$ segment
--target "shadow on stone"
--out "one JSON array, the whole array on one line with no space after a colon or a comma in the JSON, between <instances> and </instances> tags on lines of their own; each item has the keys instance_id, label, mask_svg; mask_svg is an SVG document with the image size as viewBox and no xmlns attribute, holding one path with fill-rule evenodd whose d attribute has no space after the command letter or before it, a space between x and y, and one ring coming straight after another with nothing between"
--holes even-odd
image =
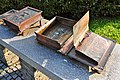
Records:
<instances>
[{"instance_id":1,"label":"shadow on stone","mask_svg":"<svg viewBox=\"0 0 120 80\"><path fill-rule=\"evenodd\" d=\"M72 80L77 79L75 80L80 79L89 80L89 76L93 74L89 72L89 67L83 64L68 57L58 53L53 50L52 50L49 48L35 42L35 36L31 36L26 38L22 39L24 38L15 41L11 41L9 44L13 46L27 57L30 59L32 59L27 62L30 66L38 67L38 69L39 71L45 59L49 61L46 65L44 69L47 70L48 70L48 73L42 69L43 73L44 73L52 78L50 73L49 70L50 71L54 74L58 73L57 74L57 75L65 78L66 79L70 79ZM32 75L33 73L34 69L30 69L27 71L30 71ZM31 62L31 60L36 62L32 63L34 62ZM39 64L39 68L38 66Z\"/></svg>"}]
</instances>

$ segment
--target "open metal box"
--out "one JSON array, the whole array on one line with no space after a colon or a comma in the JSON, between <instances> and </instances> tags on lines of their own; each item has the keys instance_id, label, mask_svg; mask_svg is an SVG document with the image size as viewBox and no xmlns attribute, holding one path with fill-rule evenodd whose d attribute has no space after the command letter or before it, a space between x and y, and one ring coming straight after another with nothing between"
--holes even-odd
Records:
<instances>
[{"instance_id":1,"label":"open metal box","mask_svg":"<svg viewBox=\"0 0 120 80\"><path fill-rule=\"evenodd\" d=\"M13 9L12 10L8 10L10 11L4 13L1 15L0 16L0 22L3 22L0 24L4 23L3 20L3 18L5 18L11 15L16 13L17 12L19 11Z\"/></svg>"},{"instance_id":2,"label":"open metal box","mask_svg":"<svg viewBox=\"0 0 120 80\"><path fill-rule=\"evenodd\" d=\"M48 24L46 24L41 27L40 28L40 29L35 32L37 37L37 40L41 43L50 47L62 53L62 54L66 54L73 46L72 37L73 33L72 29L73 31L73 25L74 25L76 21L69 19L57 16L55 17L48 22L46 23Z\"/></svg>"},{"instance_id":3,"label":"open metal box","mask_svg":"<svg viewBox=\"0 0 120 80\"><path fill-rule=\"evenodd\" d=\"M36 22L41 20L42 18L41 14L42 12L43 11L34 8L28 7L27 7L23 9L14 14L12 14L12 15L5 18L4 19L5 22L7 26L16 32L19 32L17 33L22 34L25 30L30 28L32 24L36 23Z\"/></svg>"},{"instance_id":4,"label":"open metal box","mask_svg":"<svg viewBox=\"0 0 120 80\"><path fill-rule=\"evenodd\" d=\"M88 22L89 24L89 12L87 12L73 27L73 39L74 47L70 53L69 52L68 56L77 60L92 67L99 72L101 72L103 69L106 63L108 58L114 47L116 42L112 40L102 37L94 33L89 31Z\"/></svg>"},{"instance_id":5,"label":"open metal box","mask_svg":"<svg viewBox=\"0 0 120 80\"><path fill-rule=\"evenodd\" d=\"M115 41L102 37L94 33L89 31L89 26L88 28L89 20L89 10L78 22L64 18L60 17L55 17L48 22L48 23L43 26L38 30L35 32L37 36L37 40L41 43L45 45L55 49L62 53L63 54L67 54L68 52L68 56L77 60L89 66L90 66L99 72L101 72L103 69L106 63L108 58L114 47L116 43Z\"/></svg>"}]
</instances>

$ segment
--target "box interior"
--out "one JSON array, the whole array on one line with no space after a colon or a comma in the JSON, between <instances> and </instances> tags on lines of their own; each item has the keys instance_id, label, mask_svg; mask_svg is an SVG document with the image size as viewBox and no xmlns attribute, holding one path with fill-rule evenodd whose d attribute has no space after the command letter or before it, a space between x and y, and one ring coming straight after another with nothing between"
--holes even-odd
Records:
<instances>
[{"instance_id":1,"label":"box interior","mask_svg":"<svg viewBox=\"0 0 120 80\"><path fill-rule=\"evenodd\" d=\"M64 44L64 43L73 33L73 29L72 31L73 27L74 24L73 23L67 24L69 23L63 23L65 22L61 19L62 20L55 19L57 20L53 20L55 21L42 33L45 37L46 36L51 39L54 40L58 41L61 45Z\"/></svg>"},{"instance_id":2,"label":"box interior","mask_svg":"<svg viewBox=\"0 0 120 80\"><path fill-rule=\"evenodd\" d=\"M85 55L89 57L97 62L99 62L104 54L106 53L112 43L112 41L104 38L96 34L92 33L89 35L89 36L84 39L81 43L82 44L78 46L77 49L79 52L81 52ZM78 53L80 54L82 53Z\"/></svg>"}]
</instances>

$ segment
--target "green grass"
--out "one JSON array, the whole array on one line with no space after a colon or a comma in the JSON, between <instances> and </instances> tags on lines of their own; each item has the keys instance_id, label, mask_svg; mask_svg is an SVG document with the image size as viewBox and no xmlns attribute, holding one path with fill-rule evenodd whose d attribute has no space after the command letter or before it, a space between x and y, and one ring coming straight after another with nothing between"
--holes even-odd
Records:
<instances>
[{"instance_id":1,"label":"green grass","mask_svg":"<svg viewBox=\"0 0 120 80\"><path fill-rule=\"evenodd\" d=\"M91 20L90 25L90 29L92 32L96 32L95 33L108 38L112 39L118 41L116 42L120 44L120 18L116 19L112 19L106 18L107 19L101 18L97 19L95 19Z\"/></svg>"}]
</instances>

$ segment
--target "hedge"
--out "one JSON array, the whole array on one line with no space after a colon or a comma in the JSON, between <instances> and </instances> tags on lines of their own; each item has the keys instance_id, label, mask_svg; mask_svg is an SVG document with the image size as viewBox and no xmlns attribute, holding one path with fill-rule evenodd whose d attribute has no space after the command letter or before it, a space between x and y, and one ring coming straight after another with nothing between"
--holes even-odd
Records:
<instances>
[{"instance_id":1,"label":"hedge","mask_svg":"<svg viewBox=\"0 0 120 80\"><path fill-rule=\"evenodd\" d=\"M2 13L14 8L15 9L21 9L26 6L31 6L42 10L43 12L44 10L43 16L47 18L51 18L56 15L58 15L74 19L78 19L86 12L88 11L86 10L90 10L90 12L91 16L96 17L106 16L109 17L109 16L112 17L116 17L120 15L120 0L0 0L0 13Z\"/></svg>"}]
</instances>

